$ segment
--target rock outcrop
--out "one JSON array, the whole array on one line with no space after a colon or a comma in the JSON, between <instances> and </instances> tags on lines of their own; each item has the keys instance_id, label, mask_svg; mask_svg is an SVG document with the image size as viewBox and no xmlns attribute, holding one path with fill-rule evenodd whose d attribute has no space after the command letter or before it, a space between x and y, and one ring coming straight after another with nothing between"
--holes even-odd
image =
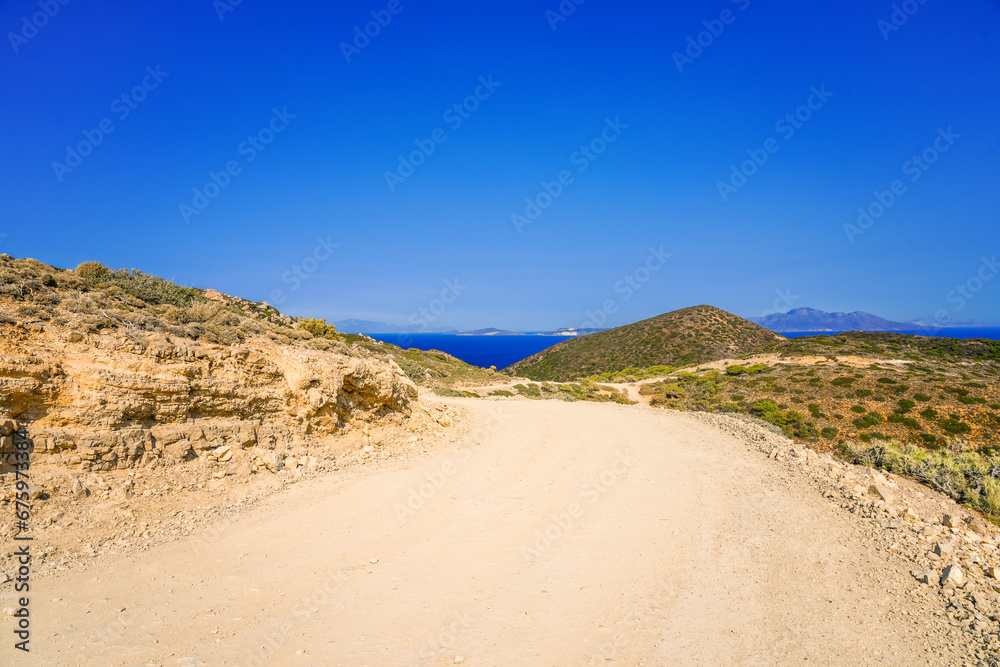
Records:
<instances>
[{"instance_id":1,"label":"rock outcrop","mask_svg":"<svg viewBox=\"0 0 1000 667\"><path fill-rule=\"evenodd\" d=\"M0 452L4 453L2 472L10 469L15 441L30 441L31 463L50 463L75 469L100 471L174 464L199 457L246 466L247 459L272 468L284 449L305 443L321 443L352 422L401 421L408 417L418 391L394 362L324 349L305 339L287 345L259 335L236 345L207 343L157 332L115 329L108 333L89 334L45 323L0 324L0 412L14 421L0 423ZM279 452L263 462L266 453Z\"/></svg>"}]
</instances>

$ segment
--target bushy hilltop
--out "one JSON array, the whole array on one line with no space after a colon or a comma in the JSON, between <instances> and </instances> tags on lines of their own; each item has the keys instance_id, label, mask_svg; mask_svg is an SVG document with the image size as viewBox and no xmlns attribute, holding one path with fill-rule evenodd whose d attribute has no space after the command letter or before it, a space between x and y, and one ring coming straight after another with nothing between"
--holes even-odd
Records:
<instances>
[{"instance_id":1,"label":"bushy hilltop","mask_svg":"<svg viewBox=\"0 0 1000 667\"><path fill-rule=\"evenodd\" d=\"M71 271L3 254L0 258L0 416L15 419L16 432L0 440L4 469L10 469L10 453L19 439L31 442L32 461L95 471L164 465L199 458L225 469L246 470L260 466L275 467L276 461L321 445L328 438L356 424L391 422L398 425L411 418L418 394L414 381L429 384L491 374L442 353L401 350L363 337L338 334L322 320L300 320L284 315L269 305L205 290L180 286L136 270L113 270L90 261Z\"/></svg>"},{"instance_id":2,"label":"bushy hilltop","mask_svg":"<svg viewBox=\"0 0 1000 667\"><path fill-rule=\"evenodd\" d=\"M659 365L677 367L689 366L721 358L738 357L765 349L785 338L764 328L717 308L703 305L678 310L645 320L605 331L567 340L512 365L505 371L539 381L566 381L633 368L641 368Z\"/></svg>"}]
</instances>

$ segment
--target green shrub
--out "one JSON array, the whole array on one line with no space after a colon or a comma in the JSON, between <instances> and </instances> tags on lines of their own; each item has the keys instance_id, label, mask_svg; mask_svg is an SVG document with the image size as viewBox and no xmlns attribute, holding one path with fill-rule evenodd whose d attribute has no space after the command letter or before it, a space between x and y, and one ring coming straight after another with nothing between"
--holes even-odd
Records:
<instances>
[{"instance_id":1,"label":"green shrub","mask_svg":"<svg viewBox=\"0 0 1000 667\"><path fill-rule=\"evenodd\" d=\"M854 420L854 425L861 430L876 425L882 422L881 416L877 413L871 412L858 419Z\"/></svg>"},{"instance_id":2,"label":"green shrub","mask_svg":"<svg viewBox=\"0 0 1000 667\"><path fill-rule=\"evenodd\" d=\"M519 394L533 398L539 398L541 395L541 390L538 384L530 383L528 385L518 384L513 387Z\"/></svg>"},{"instance_id":3,"label":"green shrub","mask_svg":"<svg viewBox=\"0 0 1000 667\"><path fill-rule=\"evenodd\" d=\"M739 412L740 408L738 404L730 402L720 404L718 408L720 412L725 412L734 413Z\"/></svg>"},{"instance_id":4,"label":"green shrub","mask_svg":"<svg viewBox=\"0 0 1000 667\"><path fill-rule=\"evenodd\" d=\"M877 378L877 382L883 384L891 385L893 384L897 384L897 381L893 379L885 377Z\"/></svg>"},{"instance_id":5,"label":"green shrub","mask_svg":"<svg viewBox=\"0 0 1000 667\"><path fill-rule=\"evenodd\" d=\"M831 441L835 439L838 434L838 429L830 427L826 427L822 429L821 434L824 439Z\"/></svg>"},{"instance_id":6,"label":"green shrub","mask_svg":"<svg viewBox=\"0 0 1000 667\"><path fill-rule=\"evenodd\" d=\"M735 376L740 375L747 374L747 367L740 365L734 365L726 368L726 374L730 376Z\"/></svg>"},{"instance_id":7,"label":"green shrub","mask_svg":"<svg viewBox=\"0 0 1000 667\"><path fill-rule=\"evenodd\" d=\"M777 418L778 414L778 405L772 400L766 399L756 401L750 409L750 414L765 420L774 423L773 420Z\"/></svg>"},{"instance_id":8,"label":"green shrub","mask_svg":"<svg viewBox=\"0 0 1000 667\"><path fill-rule=\"evenodd\" d=\"M856 382L857 382L857 378L842 376L843 377L838 377L832 380L831 384L838 387L849 387Z\"/></svg>"},{"instance_id":9,"label":"green shrub","mask_svg":"<svg viewBox=\"0 0 1000 667\"><path fill-rule=\"evenodd\" d=\"M937 424L941 429L950 434L955 435L959 435L971 432L971 427L966 423L961 421L957 415L953 414L948 418L938 420Z\"/></svg>"},{"instance_id":10,"label":"green shrub","mask_svg":"<svg viewBox=\"0 0 1000 667\"><path fill-rule=\"evenodd\" d=\"M898 412L893 412L888 418L889 423L902 424L913 430L918 430L921 428L919 422L914 419L906 417Z\"/></svg>"},{"instance_id":11,"label":"green shrub","mask_svg":"<svg viewBox=\"0 0 1000 667\"><path fill-rule=\"evenodd\" d=\"M859 414L863 414L867 413L867 409L864 407L860 405L855 405L850 408L852 412L858 413Z\"/></svg>"},{"instance_id":12,"label":"green shrub","mask_svg":"<svg viewBox=\"0 0 1000 667\"><path fill-rule=\"evenodd\" d=\"M334 326L327 324L326 319L303 318L298 321L298 328L303 330L318 338L336 339L335 335L336 331Z\"/></svg>"},{"instance_id":13,"label":"green shrub","mask_svg":"<svg viewBox=\"0 0 1000 667\"><path fill-rule=\"evenodd\" d=\"M872 396L875 393L871 390L867 389L859 389L855 391L855 396L859 398L864 398Z\"/></svg>"},{"instance_id":14,"label":"green shrub","mask_svg":"<svg viewBox=\"0 0 1000 667\"><path fill-rule=\"evenodd\" d=\"M913 397L916 401L925 402L932 400L931 396L921 393L916 393Z\"/></svg>"},{"instance_id":15,"label":"green shrub","mask_svg":"<svg viewBox=\"0 0 1000 667\"><path fill-rule=\"evenodd\" d=\"M902 414L906 414L916 406L916 404L914 401L907 399L900 399L898 402L899 407L896 410L896 412Z\"/></svg>"},{"instance_id":16,"label":"green shrub","mask_svg":"<svg viewBox=\"0 0 1000 667\"><path fill-rule=\"evenodd\" d=\"M780 427L784 433L790 437L796 437L804 439L812 439L818 435L813 422L806 421L801 413L793 410L782 412L785 406L781 406L769 399L756 401L750 410L751 415Z\"/></svg>"},{"instance_id":17,"label":"green shrub","mask_svg":"<svg viewBox=\"0 0 1000 667\"><path fill-rule=\"evenodd\" d=\"M78 265L75 272L82 278L90 284L95 285L109 272L109 269L99 262L88 261Z\"/></svg>"},{"instance_id":18,"label":"green shrub","mask_svg":"<svg viewBox=\"0 0 1000 667\"><path fill-rule=\"evenodd\" d=\"M933 420L937 419L938 415L937 411L933 407L929 407L919 413L926 419L929 420Z\"/></svg>"},{"instance_id":19,"label":"green shrub","mask_svg":"<svg viewBox=\"0 0 1000 667\"><path fill-rule=\"evenodd\" d=\"M77 274L83 278L88 286L101 289L113 295L115 287L130 296L150 304L170 304L181 307L186 307L197 301L205 300L200 290L179 286L165 279L146 274L136 269L128 270L110 270L96 262L86 262L77 267Z\"/></svg>"},{"instance_id":20,"label":"green shrub","mask_svg":"<svg viewBox=\"0 0 1000 667\"><path fill-rule=\"evenodd\" d=\"M501 390L494 390L489 392L487 395L492 396L512 397L516 395L510 391L499 389Z\"/></svg>"},{"instance_id":21,"label":"green shrub","mask_svg":"<svg viewBox=\"0 0 1000 667\"><path fill-rule=\"evenodd\" d=\"M986 399L978 397L966 396L960 396L956 398L961 403L969 405L980 404L986 404Z\"/></svg>"}]
</instances>

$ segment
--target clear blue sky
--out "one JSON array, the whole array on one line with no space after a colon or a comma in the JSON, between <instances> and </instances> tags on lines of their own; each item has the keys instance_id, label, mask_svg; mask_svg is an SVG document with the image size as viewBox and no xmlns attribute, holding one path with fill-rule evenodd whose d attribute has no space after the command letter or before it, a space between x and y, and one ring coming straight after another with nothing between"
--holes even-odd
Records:
<instances>
[{"instance_id":1,"label":"clear blue sky","mask_svg":"<svg viewBox=\"0 0 1000 667\"><path fill-rule=\"evenodd\" d=\"M539 329L579 325L610 302L608 324L621 324L703 302L749 317L787 305L870 312L901 321L944 311L948 317L1000 323L1000 278L977 282L983 259L999 254L1000 2L929 0L891 32L892 2L803 3L750 0L679 3L588 0L557 22L558 0L458 2L243 2L225 12L227 0L141 3L42 0L55 16L41 17L37 0L0 2L2 105L0 112L1 251L66 267L91 259L260 300L281 289L280 308L290 314L405 322L422 307L436 313L431 326ZM844 229L897 180L898 197L861 235ZM402 180L385 178L419 142L435 151ZM544 188L563 191L529 225L512 222ZM93 138L105 119L115 127L79 162L66 149ZM368 44L343 54L374 13L385 22ZM752 158L768 158L745 182L730 180L732 167ZM226 185L210 200L198 200L212 172ZM649 273L650 247L672 255ZM934 164L906 164L929 148ZM677 59L704 30L689 62ZM477 93L461 116L449 109ZM798 110L805 122L776 124Z\"/></svg>"}]
</instances>

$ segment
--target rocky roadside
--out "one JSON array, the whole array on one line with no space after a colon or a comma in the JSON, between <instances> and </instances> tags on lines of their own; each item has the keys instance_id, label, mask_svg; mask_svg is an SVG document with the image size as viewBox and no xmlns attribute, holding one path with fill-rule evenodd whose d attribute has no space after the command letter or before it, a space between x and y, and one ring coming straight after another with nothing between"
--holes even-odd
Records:
<instances>
[{"instance_id":1,"label":"rocky roadside","mask_svg":"<svg viewBox=\"0 0 1000 667\"><path fill-rule=\"evenodd\" d=\"M887 566L904 565L911 573L913 584L904 590L896 589L887 576L885 593L899 600L894 613L925 630L928 663L983 667L997 667L1000 663L1000 529L961 507L949 498L915 482L866 467L841 463L828 454L819 454L769 429L769 425L747 418L705 413L687 413L691 418L709 424L740 439L786 469L789 474L803 477L832 505L855 518L859 539L871 546Z\"/></svg>"}]
</instances>

